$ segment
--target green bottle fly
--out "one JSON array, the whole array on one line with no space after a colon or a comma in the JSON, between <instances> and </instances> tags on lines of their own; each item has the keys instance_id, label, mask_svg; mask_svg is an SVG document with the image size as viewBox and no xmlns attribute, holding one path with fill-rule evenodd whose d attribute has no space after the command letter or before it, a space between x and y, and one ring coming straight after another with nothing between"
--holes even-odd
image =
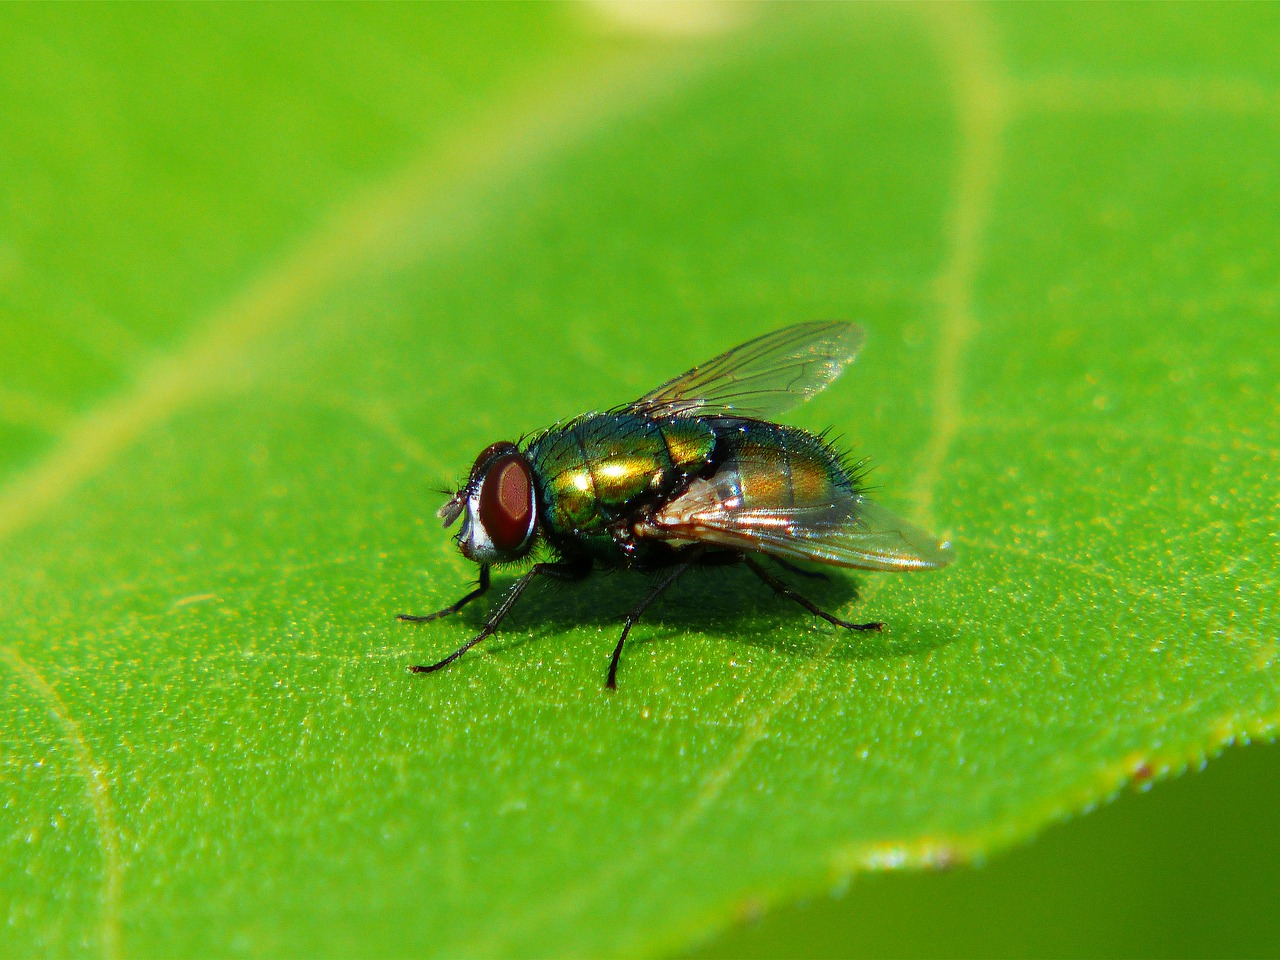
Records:
<instances>
[{"instance_id":1,"label":"green bottle fly","mask_svg":"<svg viewBox=\"0 0 1280 960\"><path fill-rule=\"evenodd\" d=\"M438 512L447 526L464 517L457 539L462 554L481 565L478 587L441 612L400 618L424 622L454 613L489 589L491 565L520 560L541 544L549 555L516 581L478 634L442 661L410 669L428 673L447 665L494 632L528 584L541 575L570 580L586 577L596 565L653 571L656 582L628 616L612 657L605 685L614 688L621 653L631 627L655 599L691 567L743 562L772 589L839 627L858 630L881 629L882 622L854 624L828 614L780 580L759 562L766 555L791 568L790 560L887 571L937 569L951 562L952 548L865 497L854 469L820 436L769 420L822 390L854 359L864 339L861 328L845 322L816 322L789 327L752 340L693 369L623 408L584 415L544 430L520 444L493 443L477 459L465 484Z\"/></svg>"}]
</instances>

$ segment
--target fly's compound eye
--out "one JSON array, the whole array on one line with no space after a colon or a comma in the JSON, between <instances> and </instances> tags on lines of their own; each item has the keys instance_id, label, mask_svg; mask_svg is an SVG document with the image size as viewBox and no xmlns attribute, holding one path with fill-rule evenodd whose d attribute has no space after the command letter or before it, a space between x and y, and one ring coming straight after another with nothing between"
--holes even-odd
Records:
<instances>
[{"instance_id":1,"label":"fly's compound eye","mask_svg":"<svg viewBox=\"0 0 1280 960\"><path fill-rule=\"evenodd\" d=\"M495 549L503 553L514 553L524 547L532 532L534 524L534 503L532 479L528 465L519 454L509 454L500 458L490 466L483 479L479 497L479 520Z\"/></svg>"}]
</instances>

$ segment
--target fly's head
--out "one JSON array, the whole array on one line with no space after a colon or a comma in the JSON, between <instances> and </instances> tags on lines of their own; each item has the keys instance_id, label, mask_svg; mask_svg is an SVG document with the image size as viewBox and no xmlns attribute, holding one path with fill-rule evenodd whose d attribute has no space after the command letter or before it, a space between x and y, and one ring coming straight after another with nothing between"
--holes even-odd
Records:
<instances>
[{"instance_id":1,"label":"fly's head","mask_svg":"<svg viewBox=\"0 0 1280 960\"><path fill-rule=\"evenodd\" d=\"M466 483L437 513L448 528L461 516L464 522L455 538L464 557L481 564L501 563L517 560L529 552L533 544L537 523L537 507L531 466L515 444L500 441L485 449L476 460Z\"/></svg>"}]
</instances>

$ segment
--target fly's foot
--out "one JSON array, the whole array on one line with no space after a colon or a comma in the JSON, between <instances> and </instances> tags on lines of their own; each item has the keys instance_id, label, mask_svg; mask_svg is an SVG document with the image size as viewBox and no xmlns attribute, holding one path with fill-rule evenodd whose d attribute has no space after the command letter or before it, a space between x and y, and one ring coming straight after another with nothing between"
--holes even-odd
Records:
<instances>
[{"instance_id":1,"label":"fly's foot","mask_svg":"<svg viewBox=\"0 0 1280 960\"><path fill-rule=\"evenodd\" d=\"M830 617L830 622L847 629L859 631L880 631L887 625L883 622L852 623L835 617Z\"/></svg>"},{"instance_id":2,"label":"fly's foot","mask_svg":"<svg viewBox=\"0 0 1280 960\"><path fill-rule=\"evenodd\" d=\"M436 620L455 611L449 609L426 615L397 614L396 619L407 622L428 622Z\"/></svg>"}]
</instances>

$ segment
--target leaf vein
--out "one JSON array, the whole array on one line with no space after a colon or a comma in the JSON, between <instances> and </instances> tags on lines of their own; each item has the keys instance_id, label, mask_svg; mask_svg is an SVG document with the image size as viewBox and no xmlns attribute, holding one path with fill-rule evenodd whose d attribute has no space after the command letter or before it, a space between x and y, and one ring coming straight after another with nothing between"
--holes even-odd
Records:
<instances>
[{"instance_id":1,"label":"leaf vein","mask_svg":"<svg viewBox=\"0 0 1280 960\"><path fill-rule=\"evenodd\" d=\"M11 646L0 646L0 657L44 704L49 713L60 727L77 760L89 797L103 858L102 911L102 953L109 960L119 956L119 901L123 873L120 854L118 833L107 773L94 757L79 725L56 690L45 678L40 671Z\"/></svg>"}]
</instances>

